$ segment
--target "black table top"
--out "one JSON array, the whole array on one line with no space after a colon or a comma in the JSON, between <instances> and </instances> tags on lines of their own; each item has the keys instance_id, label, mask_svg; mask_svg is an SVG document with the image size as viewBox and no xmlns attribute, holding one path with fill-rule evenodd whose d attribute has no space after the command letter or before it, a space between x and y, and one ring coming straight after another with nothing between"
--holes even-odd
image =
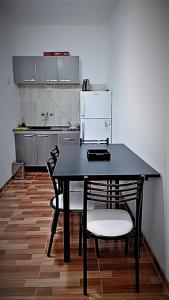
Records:
<instances>
[{"instance_id":1,"label":"black table top","mask_svg":"<svg viewBox=\"0 0 169 300\"><path fill-rule=\"evenodd\" d=\"M114 144L108 145L100 144L86 144L81 146L79 145L60 145L59 148L60 152L59 157L54 170L53 177L58 178L64 180L66 179L71 180L83 180L84 176L99 176L103 177L107 175L110 176L117 176L121 177L142 175L147 178L152 177L158 177L161 175L137 155L126 146L123 144ZM111 156L109 161L89 161L87 157L87 150L90 149L97 148L106 149L110 152Z\"/></svg>"}]
</instances>

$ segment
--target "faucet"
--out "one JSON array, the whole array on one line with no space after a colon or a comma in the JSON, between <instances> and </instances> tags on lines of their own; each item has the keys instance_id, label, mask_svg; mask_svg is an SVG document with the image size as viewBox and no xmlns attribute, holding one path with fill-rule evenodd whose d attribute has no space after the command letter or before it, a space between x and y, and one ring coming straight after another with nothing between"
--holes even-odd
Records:
<instances>
[{"instance_id":1,"label":"faucet","mask_svg":"<svg viewBox=\"0 0 169 300\"><path fill-rule=\"evenodd\" d=\"M69 127L72 127L72 125L69 119L67 122L67 123Z\"/></svg>"},{"instance_id":2,"label":"faucet","mask_svg":"<svg viewBox=\"0 0 169 300\"><path fill-rule=\"evenodd\" d=\"M44 113L45 112L41 112L42 120L44 124L42 125L45 126L48 120L49 114L48 112Z\"/></svg>"}]
</instances>

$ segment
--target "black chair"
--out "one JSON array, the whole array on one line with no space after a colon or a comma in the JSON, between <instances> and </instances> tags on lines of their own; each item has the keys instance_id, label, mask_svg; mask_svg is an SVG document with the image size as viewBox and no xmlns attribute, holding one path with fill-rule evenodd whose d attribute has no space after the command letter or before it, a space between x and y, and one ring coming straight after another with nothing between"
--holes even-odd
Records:
<instances>
[{"instance_id":1,"label":"black chair","mask_svg":"<svg viewBox=\"0 0 169 300\"><path fill-rule=\"evenodd\" d=\"M74 181L70 182L70 191L72 192L74 191L79 192L83 192L83 183L84 185L83 181ZM51 157L54 161L56 163L59 156L60 151L59 150L58 146L56 144L54 148L51 152L50 151Z\"/></svg>"},{"instance_id":2,"label":"black chair","mask_svg":"<svg viewBox=\"0 0 169 300\"><path fill-rule=\"evenodd\" d=\"M142 205L143 177L139 176L131 180L123 177L123 181L119 181L119 178L114 178L113 182L111 177L106 177L104 183L102 178L96 180L96 178L90 177L85 178L84 183L84 199L82 223L83 237L83 291L84 295L87 295L87 239L90 238L106 240L117 240L122 239L126 240L132 234L134 238L134 248L135 270L135 291L139 293L139 265L140 249L141 229ZM112 203L112 208L87 210L87 201ZM129 206L131 202L135 202L135 212L132 213ZM118 203L118 208L114 205Z\"/></svg>"},{"instance_id":3,"label":"black chair","mask_svg":"<svg viewBox=\"0 0 169 300\"><path fill-rule=\"evenodd\" d=\"M48 248L47 255L49 258L50 254L54 236L56 232L59 216L61 212L64 212L63 197L63 185L62 181L59 181L53 178L52 175L57 162L57 159L56 161L51 157L47 162L47 166L50 177L52 181L55 194L55 195L50 201L50 205L54 210L53 218L51 226L51 234ZM81 213L83 209L83 192L79 191L71 191L70 194L70 213ZM90 203L88 208L93 208L95 204L91 203Z\"/></svg>"},{"instance_id":4,"label":"black chair","mask_svg":"<svg viewBox=\"0 0 169 300\"><path fill-rule=\"evenodd\" d=\"M59 149L57 145L55 145L54 149L52 149L51 153L50 151L51 157L56 164L57 160L57 159L59 155Z\"/></svg>"},{"instance_id":5,"label":"black chair","mask_svg":"<svg viewBox=\"0 0 169 300\"><path fill-rule=\"evenodd\" d=\"M84 144L106 144L108 147L109 143L109 138L103 139L94 139L90 140L88 139L86 140L82 138L80 138L80 145L82 146ZM96 248L96 252L98 258L99 256L99 248L97 240L97 238L95 239L96 241L95 240ZM81 247L80 245L79 251L79 255L81 255ZM109 204L109 203L105 204L107 205L107 209Z\"/></svg>"}]
</instances>

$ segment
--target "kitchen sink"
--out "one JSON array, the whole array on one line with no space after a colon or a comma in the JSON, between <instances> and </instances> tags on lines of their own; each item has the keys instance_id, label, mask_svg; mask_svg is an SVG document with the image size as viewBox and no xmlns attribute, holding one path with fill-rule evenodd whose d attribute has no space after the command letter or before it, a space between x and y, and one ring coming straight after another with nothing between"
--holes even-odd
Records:
<instances>
[{"instance_id":1,"label":"kitchen sink","mask_svg":"<svg viewBox=\"0 0 169 300\"><path fill-rule=\"evenodd\" d=\"M67 126L29 126L27 127L31 130L41 130L43 131L48 130L63 131L78 131L79 129L75 127Z\"/></svg>"},{"instance_id":2,"label":"kitchen sink","mask_svg":"<svg viewBox=\"0 0 169 300\"><path fill-rule=\"evenodd\" d=\"M51 126L28 126L29 129L34 130L50 130L51 128Z\"/></svg>"}]
</instances>

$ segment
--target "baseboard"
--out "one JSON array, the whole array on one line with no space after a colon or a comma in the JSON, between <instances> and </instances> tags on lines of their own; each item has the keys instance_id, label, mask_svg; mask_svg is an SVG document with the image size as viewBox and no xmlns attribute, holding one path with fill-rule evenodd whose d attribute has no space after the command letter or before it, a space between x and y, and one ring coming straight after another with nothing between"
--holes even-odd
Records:
<instances>
[{"instance_id":1,"label":"baseboard","mask_svg":"<svg viewBox=\"0 0 169 300\"><path fill-rule=\"evenodd\" d=\"M45 172L46 174L47 170L47 166L25 166L25 171L32 172Z\"/></svg>"},{"instance_id":2,"label":"baseboard","mask_svg":"<svg viewBox=\"0 0 169 300\"><path fill-rule=\"evenodd\" d=\"M14 175L12 176L11 177L0 189L0 193L3 192L3 191L12 180L14 177Z\"/></svg>"},{"instance_id":3,"label":"baseboard","mask_svg":"<svg viewBox=\"0 0 169 300\"><path fill-rule=\"evenodd\" d=\"M169 283L162 270L158 262L151 249L148 243L144 237L143 235L142 237L142 242L143 242L145 247L149 254L158 272L160 276L162 281L163 281L164 286L165 286L168 293L169 293Z\"/></svg>"}]
</instances>

